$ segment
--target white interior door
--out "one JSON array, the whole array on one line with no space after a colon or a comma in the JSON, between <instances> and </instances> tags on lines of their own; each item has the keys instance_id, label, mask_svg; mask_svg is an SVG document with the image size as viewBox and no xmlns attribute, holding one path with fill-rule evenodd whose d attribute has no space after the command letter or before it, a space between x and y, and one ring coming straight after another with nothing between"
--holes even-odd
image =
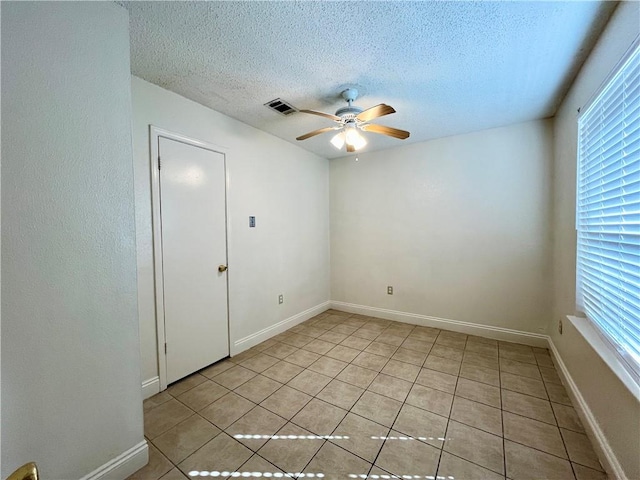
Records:
<instances>
[{"instance_id":1,"label":"white interior door","mask_svg":"<svg viewBox=\"0 0 640 480\"><path fill-rule=\"evenodd\" d=\"M159 136L160 180L160 201L165 338L167 383L173 382L229 355L227 285L227 272L219 272L219 266L227 265L226 223L225 158L223 154Z\"/></svg>"}]
</instances>

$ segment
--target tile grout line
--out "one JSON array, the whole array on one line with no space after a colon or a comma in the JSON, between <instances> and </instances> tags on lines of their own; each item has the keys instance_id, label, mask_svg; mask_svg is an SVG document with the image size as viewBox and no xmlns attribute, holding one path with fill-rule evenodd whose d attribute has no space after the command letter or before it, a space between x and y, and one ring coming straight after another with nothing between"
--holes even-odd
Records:
<instances>
[{"instance_id":1,"label":"tile grout line","mask_svg":"<svg viewBox=\"0 0 640 480\"><path fill-rule=\"evenodd\" d=\"M195 411L186 405L184 405L192 411L192 415L191 415L186 419L183 420L177 424L171 427L167 430L163 432L156 436L156 438L162 435L176 426L182 423L190 418L195 414L202 418L204 420L211 424L217 428L221 430L220 431L225 433L229 436L231 436L225 429L221 429L210 421L204 417L198 412L200 411ZM551 453L536 448L529 445L523 444L522 443L511 440L509 441L513 441L513 442L524 446L541 452L547 454L551 455L564 460L568 460L564 458ZM303 428L305 428L291 421L291 419L287 420L286 418L282 417L275 412L272 411L265 407L260 407L266 409L272 413L286 421L288 423L292 423L297 426ZM394 428L392 427L388 427L379 423L374 420L368 419L365 417L363 417L357 413L351 411L351 409L347 411L347 415L349 413L353 413L353 414L366 419L373 422L386 428ZM462 424L472 428L478 429L489 434L496 435L492 432L490 432L469 424L463 422L459 422ZM515 413L511 412L507 412L509 413L520 417L525 418L532 420L536 420L536 419ZM320 401L333 405L333 404L315 396L311 396L311 399L316 398ZM262 405L258 404L255 404L252 400L252 403L254 403L254 405L249 412L246 412L243 416L245 415L256 408L257 407ZM302 406L294 416L308 404L311 400L310 400L303 406ZM365 388L364 390L360 395L359 400L362 396L367 391ZM257 450L254 450L249 447L247 447L255 453L257 453ZM406 398L405 400L402 404L401 409L406 403ZM471 463L476 463L467 459L463 459ZM304 393L308 395L308 393L298 390L296 390L302 393ZM392 398L390 397L386 397L386 395L381 395L387 398ZM504 442L504 432L503 434L503 444ZM283 384L279 389L286 385ZM552 425L545 422L541 422L550 425ZM215 435L212 439L219 434L219 433ZM503 433L504 431L504 423L503 425ZM153 440L149 439L152 443L153 443ZM417 383L413 382L414 386ZM192 453L194 453L198 450L200 449L198 448L197 450ZM499 409L503 412L505 410ZM449 420L450 416L446 418ZM338 447L340 445L334 444ZM235 394L239 396L241 395L239 394ZM429 410L425 410L429 412L431 411ZM397 419L398 414L395 418ZM422 386L423 385L417 384L418 385ZM481 403L481 404L485 405L487 404L485 404ZM436 414L437 415L441 416L442 415ZM447 392L442 392L445 393L449 393ZM476 401L474 400L469 400L472 401ZM397 378L399 377L395 377L393 378ZM432 387L428 387L426 388L430 388ZM377 392L373 392L371 393L375 393ZM464 398L466 397L462 397L460 398ZM206 406L202 408L206 408ZM415 408L419 408L421 407L417 407ZM430 413L434 413L436 412L432 412ZM463 457L459 457L457 458L461 458ZM482 466L483 465L478 465L481 466L482 468ZM353 454L356 455L357 457L357 454ZM366 462L366 459L362 459L365 460ZM484 469L485 468L487 467L483 467ZM178 400L177 397L176 400ZM487 406L491 406L489 405L487 405ZM351 385L353 384L348 384ZM289 387L292 388L294 387ZM440 391L442 390L437 390ZM274 392L275 393L278 391ZM357 399L356 402L357 404ZM216 401L212 402L213 403ZM337 407L340 408L342 407ZM395 424L395 419L394 422ZM581 432L576 432L579 433ZM154 445L155 447L155 442ZM426 444L429 445L431 444ZM361 458L363 457L358 457Z\"/></svg>"},{"instance_id":2,"label":"tile grout line","mask_svg":"<svg viewBox=\"0 0 640 480\"><path fill-rule=\"evenodd\" d=\"M352 404L349 409L344 409L346 413L337 425L331 432L335 432L339 426L344 420L349 413L365 419L374 423L381 425L377 422L362 416L352 411L353 408L362 397L365 392L369 391L373 393L377 393L367 389L374 382L370 382L368 386L364 388L346 381L336 378L350 365L352 365L369 370L376 373L374 380L381 374L388 375L394 378L406 381L405 378L400 377L393 374L383 373L384 368L388 365L391 360L394 360L403 364L408 365L415 366L419 369L415 379L411 383L410 381L411 385L408 392L401 403L400 408L393 421L391 427L388 427L386 425L382 425L386 429L388 428L389 430L393 429L393 425L396 421L403 407L407 405L406 401L412 389L417 385L423 386L432 389L436 391L443 392L449 394L451 393L429 386L425 386L416 382L417 378L422 370L423 369L434 371L440 373L447 374L447 372L443 372L439 370L434 370L424 366L430 355L447 360L457 361L457 359L445 356L441 356L443 352L433 352L434 347L438 345L458 351L460 351L464 354L458 364L458 368L456 378L456 383L454 388L454 392L452 396L452 402L447 419L447 425L445 431L445 436L449 426L451 420L452 420L451 416L453 404L453 400L455 400L455 395L460 378L464 378L468 380L495 387L495 385L481 381L460 376L462 367L465 362L464 353L467 352L468 340L468 335L465 339L464 345L462 349L458 348L458 346L452 346L444 344L438 344L437 341L441 335L444 330L440 329L433 342L434 343L418 338L415 340L423 341L431 344L429 350L426 354L425 360L423 360L421 365L417 365L403 360L395 359L393 357L398 351L402 346L402 342L400 345L390 344L384 342L380 342L379 337L383 336L385 331L389 329L389 327L393 326L398 322L385 321L385 328L379 332L377 336L373 339L366 338L355 335L359 329L366 325L366 323L359 327L354 331L348 334L345 334L341 332L336 332L346 336L340 343L336 344L333 342L328 342L333 344L331 350L340 345L344 347L360 351L351 361L347 362L345 366L341 368L339 372L334 375L325 375L330 378L329 382L320 389L315 395L310 395L311 399L302 406L298 411L298 413L307 406L309 402L316 398L320 401L325 402L333 406L334 404L325 400L321 398L317 397L333 380L337 380L345 383L348 385L356 387L362 389L356 400ZM279 385L278 389L266 397L267 398L274 394L285 386L289 385L286 383L281 383L263 374L264 370L262 372L258 372L246 367L241 363L247 361L265 351L258 351L249 357L244 359L240 362L236 363L232 362L234 366L240 366L256 375L238 385L233 388L235 389L229 389L223 385L217 383L214 379L216 375L213 377L208 377L200 373L203 370L211 366L206 367L197 373L202 376L205 380L199 384L189 388L183 392L174 396L174 394L167 392L170 398L166 401L173 399L179 400L177 401L188 409L193 413L187 418L175 425L178 425L189 419L193 417L193 414L195 414L210 424L214 425L218 428L217 426L202 416L199 412L213 403L227 395L232 392L241 397L242 398L246 398L241 394L234 391L239 388L243 385L260 375L273 381L276 381ZM203 383L207 381L207 380L211 381L215 384L220 386L228 390L224 395L220 397L206 405L202 408L197 411L193 409L177 397L184 394L195 388ZM355 358L365 351L369 346L373 342L378 342L394 347L394 349L390 356L385 356L386 360L379 370L375 370L352 363ZM367 346L362 349L351 347L342 344L345 340L352 336L363 339L369 342ZM288 363L286 359L287 358L294 355L300 351L305 351L304 348L308 343L300 347L293 345L288 344L279 340L273 340L282 344L297 349L289 355L284 358L276 357L267 353L264 354L277 360L276 364L280 361L284 361ZM503 387L502 386L502 374L504 373L500 367L501 364L500 361L502 358L500 355L500 342L497 342L498 350L498 358L499 366L497 371L498 373L499 389L502 393ZM502 417L503 456L504 460L503 464L505 473L506 476L506 458L505 441L506 439L504 435L504 420ZM371 462L371 466L369 469L369 474L373 468L381 452L385 445L388 440L385 440L382 444L377 453L375 459ZM363 460L363 461L369 461L354 453L347 450L338 444L331 442L331 444ZM322 444L311 458L307 464L307 467L311 463L317 454L317 453L329 440L325 439ZM440 468L440 463L445 446L444 441L442 445L439 449L440 454L436 471ZM415 331L416 327L414 324L411 329L406 335L400 335L404 339L403 343L408 339L413 331ZM511 362L515 362L527 365L534 365L525 361L515 360L506 357L503 359ZM240 418L241 418L245 415L251 411L255 410L258 405L259 407L261 402L256 404L251 399L247 399L254 405L249 411L244 413ZM542 381L547 397L546 401L550 403L548 391L547 386L547 381L546 383L542 377ZM532 395L515 390L511 390L505 387L504 390L513 391L519 394L524 395L535 398L539 398ZM335 359L332 357L326 355L327 351L323 354L319 354L320 359L319 357L316 361L320 360L323 357L340 361L345 361L343 360ZM343 325L340 323L332 325L328 330L325 330L325 333L329 332ZM473 353L481 357L492 358L491 356L476 352L471 351L468 353ZM224 429L220 429L220 432L213 437L214 438L220 434L220 433L224 433L231 438L234 438ZM538 357L535 356L535 350L534 355L536 362L537 371L540 373L540 366ZM551 406L558 431L559 431L558 422L555 411ZM252 455L257 455L261 458L263 458L257 451L247 447L252 453ZM178 466L170 460L160 451L163 458L167 459L168 462L175 467ZM502 398L502 394L500 396L500 409L501 414L506 410L503 410ZM564 441L564 437L560 434L563 441L563 445L568 458L568 451L566 445ZM511 374L526 378L531 378L524 375L518 373L514 373L506 372ZM306 370L313 372L315 371L309 369L310 364L309 366L305 367L298 366L304 369L298 375ZM528 419L535 420L536 419L515 413L514 415L521 416ZM149 412L162 405L167 402L163 402L149 410ZM349 315L344 316L340 315L344 318L340 321L343 321L353 316ZM190 454L187 458L192 455L199 451L202 446ZM477 367L486 368L490 370L494 370L485 366L479 365L475 365ZM290 422L295 425L298 426L298 425L290 420L283 418L286 422ZM315 324L329 315L326 315L321 318L316 320ZM294 387L290 387L297 391L302 392L308 395L308 393L297 389ZM407 348L408 350L415 351L419 353L423 353L418 350L414 350L410 348ZM276 412L271 412L280 418L282 418ZM546 366L544 368L555 369L555 367L550 367ZM149 439L156 449L157 448L153 442L153 440ZM382 395L383 397L388 398L394 398L392 397L387 397L386 395ZM309 336L307 337L316 339L319 337L311 337ZM569 460L573 470L573 463ZM295 332L291 332L298 335L305 335L303 334L298 334ZM473 363L466 363L469 365L474 365ZM217 375L223 374L225 372L221 372ZM159 435L157 437L165 433L164 431ZM176 426L170 427L167 431ZM339 408L343 408L336 405L335 406ZM472 428L477 428L472 426L468 426ZM534 448L526 445L529 448ZM465 459L464 460L469 462L469 460ZM565 404L560 403L561 406ZM292 418L296 416L297 412ZM483 431L482 428L478 430ZM243 464L248 462L249 460L243 463ZM365 353L371 353L370 351ZM572 428L567 430L573 430ZM430 445L425 442L426 445ZM269 339L265 341L272 340ZM546 422L541 422L546 424ZM548 452L543 452L548 454ZM312 326L313 324L308 325ZM314 372L317 373L322 373L318 372ZM271 462L265 459L266 461ZM205 445L208 443L207 441ZM288 380L291 381L292 379Z\"/></svg>"},{"instance_id":3,"label":"tile grout line","mask_svg":"<svg viewBox=\"0 0 640 480\"><path fill-rule=\"evenodd\" d=\"M340 370L336 375L332 377L332 380L331 380L314 395L310 395L311 399L295 414L294 414L288 422L306 430L307 429L303 427L294 422L293 423L293 418L303 409L314 399L317 399L330 405L334 406L338 408L341 408L326 401L322 399L317 397L318 394L322 392L331 381L336 380L337 380L337 376L345 370L348 366L352 364L351 362L345 362L348 364ZM325 439L321 446L318 449L303 468L302 467L301 471L304 471L314 459L317 454L324 446L330 440L326 439ZM347 412L345 415L336 426L328 436L332 435L336 430L342 422L351 411L351 408L353 408L353 404L352 407L348 410L345 411ZM359 456L331 442L331 444L335 446L344 450L350 454L357 456L359 458L363 458ZM362 392L354 404L362 397L367 390L362 388ZM328 357L325 355L329 352L325 352L325 354L318 354L321 357L316 360L317 361L324 357L328 358L332 358L333 357ZM309 393L299 390L294 387L289 387L308 395L309 395ZM353 385L347 382L343 382L351 385ZM308 370L308 367L306 367L305 370ZM344 318L348 318L351 316L348 316ZM311 365L316 362L313 362L313 363L308 366L310 366ZM303 370L304 371L299 373L301 374L305 371ZM370 471L373 466L368 470ZM319 372L314 372L317 373L321 373ZM331 328L330 330L327 331L331 331ZM331 327L334 328L336 327Z\"/></svg>"},{"instance_id":4,"label":"tile grout line","mask_svg":"<svg viewBox=\"0 0 640 480\"><path fill-rule=\"evenodd\" d=\"M455 395L460 377L460 372L462 368L462 361L461 363L458 372L456 376L456 383L454 387L454 391L452 395L452 401L450 409L445 428L444 436L445 440L442 443L440 450L440 455L438 459L438 463L436 467L436 471L434 475L437 477L440 468L440 464L442 460L443 453L445 452L445 444L447 440L447 435L449 427L451 420L451 416L453 408L453 403L455 399ZM465 348L466 346L466 339L465 341Z\"/></svg>"},{"instance_id":5,"label":"tile grout line","mask_svg":"<svg viewBox=\"0 0 640 480\"><path fill-rule=\"evenodd\" d=\"M556 413L551 404L550 399L549 401L552 413L556 422L556 425L558 429L558 433L560 436L565 452L567 456L567 460L569 463L574 479L577 478L576 472L572 461L571 460L567 446L564 437L561 432ZM546 383L543 377L543 384L547 397L549 397L549 394Z\"/></svg>"},{"instance_id":6,"label":"tile grout line","mask_svg":"<svg viewBox=\"0 0 640 480\"><path fill-rule=\"evenodd\" d=\"M393 429L393 426L397 420L398 416L399 416L401 411L405 404L406 399L408 396L410 392L410 389L408 394L407 392L407 397L405 397L405 399L398 410L398 412L391 423L391 426L389 427L384 426L387 428L388 428L387 436L389 436L389 435ZM385 439L378 450L375 457L371 463L371 467L369 470L369 474L374 467L376 467L376 464L375 464L379 456L388 440ZM399 347L396 347L393 354L388 359L382 367L379 373L377 374L379 375L389 362L391 359L391 358L397 351ZM379 394L377 394L388 398L392 398L390 397L386 397L385 395ZM415 330L415 326L412 330L412 331ZM375 381L376 376L372 382ZM374 393L378 393L376 392L371 392ZM381 334L379 335L382 335L382 331ZM370 383L369 387L371 385ZM364 390L367 391L369 390Z\"/></svg>"},{"instance_id":7,"label":"tile grout line","mask_svg":"<svg viewBox=\"0 0 640 480\"><path fill-rule=\"evenodd\" d=\"M508 474L507 465L506 445L505 430L504 413L502 397L502 370L499 370L499 377L500 399L500 412L502 435L503 455L504 475L506 479ZM498 342L498 358L500 358L500 345Z\"/></svg>"},{"instance_id":8,"label":"tile grout line","mask_svg":"<svg viewBox=\"0 0 640 480\"><path fill-rule=\"evenodd\" d=\"M357 413L353 412L352 411L353 408L364 394L365 392L369 391L368 388L375 379L379 375L380 375L385 366L388 364L392 357L398 349L400 347L396 347L394 351L390 357L388 357L388 358L384 365L382 365L381 370L376 373L376 377L371 381L367 387L363 389L363 391L358 398L351 407L348 411L347 414L352 413L359 416ZM378 450L378 451L373 461L369 463L367 459L362 459L366 461L371 465L367 473L367 477L368 476L375 465L375 461L376 461L383 447L385 442L384 441ZM371 344L372 343L376 341L376 339L380 337L388 327L385 328L385 329L381 331L379 335L374 339L370 341L369 345L365 348L368 348ZM392 427L388 427L384 426L390 430L386 433L388 434L390 432ZM340 424L339 423L333 431L334 433ZM342 419L340 423L346 418L346 414L345 417ZM354 454L355 455L359 457L357 458L363 458L358 455ZM364 348L361 352L361 353L365 351ZM351 361L348 365L352 365ZM367 368L365 367L359 367L362 368ZM368 419L366 420L373 421L369 419ZM373 353L367 352L368 353L372 354ZM353 455L353 452L348 452L352 453ZM344 382L347 383L349 382ZM376 392L371 392L374 393ZM366 417L361 417L364 418ZM394 421L395 423L395 418ZM378 422L373 422L376 423Z\"/></svg>"},{"instance_id":9,"label":"tile grout line","mask_svg":"<svg viewBox=\"0 0 640 480\"><path fill-rule=\"evenodd\" d=\"M550 399L548 394L547 385L543 378L541 381L545 390L547 397L546 401L550 404L550 407L556 423L555 425L524 415L517 413L508 411L501 408L501 411L509 413L509 414L535 421L542 423L546 425L553 425L558 429L558 433L563 443L563 446L567 455L567 458L562 457L553 453L548 452L532 446L511 439L507 439L511 442L518 444L545 454L550 455L556 458L567 461L570 465L574 476L574 479L577 478L573 464L569 456L568 450L563 436L562 436L555 412L551 404L553 403ZM513 391L520 394L529 396L536 399L545 400L538 397L533 396L520 392L508 389L504 389L508 391ZM506 437L504 434L504 417L503 419L503 439L506 443ZM506 461L506 449L505 451L505 463ZM540 366L536 365L538 368ZM502 370L500 373L502 374ZM574 430L568 429L572 431Z\"/></svg>"},{"instance_id":10,"label":"tile grout line","mask_svg":"<svg viewBox=\"0 0 640 480\"><path fill-rule=\"evenodd\" d=\"M325 440L323 444L320 447L314 454L301 471L303 472L309 465L314 459L317 454L324 446L329 440ZM347 412L345 415L336 426L329 435L332 435L336 430L342 422L351 411L351 408L353 408L353 404L352 406ZM358 398L354 404L364 395L365 391L368 391L365 389L363 389L363 391ZM346 366L332 379L336 379L339 374L346 368ZM367 473L367 477L373 466L373 464L370 465L372 465ZM318 392L319 393L323 391L326 386L326 385ZM312 395L312 399L317 398L317 394L313 396ZM347 451L349 450L344 450L351 454L353 454L354 453ZM351 362L349 362L348 365L351 365ZM307 404L311 402L312 400L310 400ZM323 401L322 399L318 399L318 400ZM349 316L345 317L347 318L351 317ZM337 445L336 445L337 447L342 448ZM324 356L326 355L322 355L321 358ZM292 416L292 420L295 416L295 414L293 418ZM335 445L335 444L333 444L331 441L332 445ZM361 457L357 456L359 457L357 458L363 458ZM325 402L328 403L330 402ZM332 405L334 404L329 404Z\"/></svg>"},{"instance_id":11,"label":"tile grout line","mask_svg":"<svg viewBox=\"0 0 640 480\"><path fill-rule=\"evenodd\" d=\"M476 400L472 400L465 397L456 395L457 385L459 379L462 378L468 380L474 381L500 389L501 388L494 385L482 382L457 375L456 387L453 396L455 401L455 396L483 405L493 408L497 408L492 405L485 404ZM465 458L444 450L444 442L443 444L442 451L468 462L495 473L497 474L497 472L485 466ZM450 414L448 418L447 429L448 430L449 419L472 428L476 429L491 435L497 436L496 434L475 426L463 422L457 419L452 419ZM503 465L505 473L500 475L506 478L506 467ZM500 408L497 409L502 413L502 402L500 399ZM502 434L503 446L503 460L504 458L504 437ZM504 430L502 419L502 414L501 417L502 430ZM500 373L499 369L497 372ZM466 345L465 350L466 352Z\"/></svg>"}]
</instances>

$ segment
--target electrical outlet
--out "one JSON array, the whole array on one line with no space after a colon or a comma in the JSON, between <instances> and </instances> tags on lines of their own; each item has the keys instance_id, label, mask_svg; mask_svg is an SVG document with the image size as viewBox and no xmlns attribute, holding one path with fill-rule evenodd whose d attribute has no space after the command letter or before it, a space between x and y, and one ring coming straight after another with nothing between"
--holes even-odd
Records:
<instances>
[{"instance_id":1,"label":"electrical outlet","mask_svg":"<svg viewBox=\"0 0 640 480\"><path fill-rule=\"evenodd\" d=\"M563 327L562 320L559 320L558 326L558 330L559 334L562 334L563 332Z\"/></svg>"},{"instance_id":2,"label":"electrical outlet","mask_svg":"<svg viewBox=\"0 0 640 480\"><path fill-rule=\"evenodd\" d=\"M387 289L387 294L389 295L393 295L393 286L388 286Z\"/></svg>"},{"instance_id":3,"label":"electrical outlet","mask_svg":"<svg viewBox=\"0 0 640 480\"><path fill-rule=\"evenodd\" d=\"M284 301L283 294L280 294L278 298L278 302L279 304L283 304Z\"/></svg>"}]
</instances>

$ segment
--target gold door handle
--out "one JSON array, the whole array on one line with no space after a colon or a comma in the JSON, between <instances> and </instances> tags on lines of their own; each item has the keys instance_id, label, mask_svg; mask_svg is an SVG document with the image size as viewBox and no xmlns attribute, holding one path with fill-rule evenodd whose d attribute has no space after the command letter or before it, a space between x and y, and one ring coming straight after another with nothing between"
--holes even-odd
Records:
<instances>
[{"instance_id":1,"label":"gold door handle","mask_svg":"<svg viewBox=\"0 0 640 480\"><path fill-rule=\"evenodd\" d=\"M35 463L31 462L24 465L19 468L10 475L6 480L39 480L39 475L37 467Z\"/></svg>"},{"instance_id":2,"label":"gold door handle","mask_svg":"<svg viewBox=\"0 0 640 480\"><path fill-rule=\"evenodd\" d=\"M219 265L218 270L221 273L226 271L228 267L225 265Z\"/></svg>"}]
</instances>

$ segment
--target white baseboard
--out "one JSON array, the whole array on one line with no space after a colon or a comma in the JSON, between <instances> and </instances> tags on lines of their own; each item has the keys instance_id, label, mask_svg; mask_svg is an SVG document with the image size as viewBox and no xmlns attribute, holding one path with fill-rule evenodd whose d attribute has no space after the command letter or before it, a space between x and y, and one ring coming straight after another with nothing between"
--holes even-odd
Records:
<instances>
[{"instance_id":1,"label":"white baseboard","mask_svg":"<svg viewBox=\"0 0 640 480\"><path fill-rule=\"evenodd\" d=\"M443 329L500 340L524 344L531 346L546 348L548 344L548 335L532 333L493 326L483 325L460 321L404 312L335 301L331 301L331 308L338 310L407 323Z\"/></svg>"},{"instance_id":2,"label":"white baseboard","mask_svg":"<svg viewBox=\"0 0 640 480\"><path fill-rule=\"evenodd\" d=\"M87 475L81 478L81 480L122 480L127 478L138 470L145 466L148 462L149 455L147 441L143 441L101 466Z\"/></svg>"},{"instance_id":3,"label":"white baseboard","mask_svg":"<svg viewBox=\"0 0 640 480\"><path fill-rule=\"evenodd\" d=\"M610 477L616 480L628 480L613 450L607 440L595 417L570 374L551 338L548 341L550 350L552 354L554 362L557 367L558 372L576 411L580 418L587 434L591 441L595 451L603 467Z\"/></svg>"},{"instance_id":4,"label":"white baseboard","mask_svg":"<svg viewBox=\"0 0 640 480\"><path fill-rule=\"evenodd\" d=\"M231 346L231 356L236 355L256 345L305 321L325 311L330 308L330 302L327 301L288 318L257 332L234 342Z\"/></svg>"},{"instance_id":5,"label":"white baseboard","mask_svg":"<svg viewBox=\"0 0 640 480\"><path fill-rule=\"evenodd\" d=\"M146 399L160 392L160 386L159 377L157 376L152 378L148 379L142 383L142 389L143 399Z\"/></svg>"}]
</instances>

